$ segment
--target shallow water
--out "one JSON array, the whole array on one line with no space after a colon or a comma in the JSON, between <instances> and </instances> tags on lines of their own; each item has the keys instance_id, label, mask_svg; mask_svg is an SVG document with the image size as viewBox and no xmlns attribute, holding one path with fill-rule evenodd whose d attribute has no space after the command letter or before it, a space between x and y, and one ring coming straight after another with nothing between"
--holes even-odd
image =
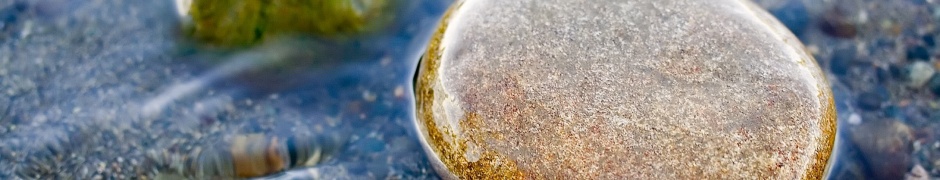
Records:
<instances>
[{"instance_id":1,"label":"shallow water","mask_svg":"<svg viewBox=\"0 0 940 180\"><path fill-rule=\"evenodd\" d=\"M107 0L101 1L53 0L31 1L0 1L0 89L4 89L0 101L0 162L0 179L9 179L16 176L30 178L126 179L154 175L156 170L167 171L165 166L174 162L154 162L155 157L192 157L193 152L223 149L233 138L246 134L262 134L283 139L298 136L326 136L339 138L341 143L321 145L315 148L338 149L326 155L328 159L304 171L320 172L331 177L357 179L400 178L435 178L416 139L410 134L413 104L411 79L419 56L434 26L450 1L411 1L401 6L394 23L381 34L357 37L350 40L329 40L311 37L269 42L254 48L237 51L211 50L195 46L180 35L180 23L172 2L143 0L125 1Z\"/></svg>"},{"instance_id":2,"label":"shallow water","mask_svg":"<svg viewBox=\"0 0 940 180\"><path fill-rule=\"evenodd\" d=\"M838 147L829 179L930 179L940 176L938 149L938 123L940 119L940 83L912 85L917 74L924 74L940 81L940 74L913 68L918 63L940 68L935 41L940 31L936 28L940 20L940 4L935 1L913 0L886 1L872 0L841 0L825 1L803 0L756 0L785 24L800 38L826 73L834 93L838 113L839 127Z\"/></svg>"},{"instance_id":3,"label":"shallow water","mask_svg":"<svg viewBox=\"0 0 940 180\"><path fill-rule=\"evenodd\" d=\"M268 177L308 176L312 171L329 177L356 179L399 178L410 179L437 179L411 129L413 115L412 78L417 60L433 27L451 0L422 0L410 2L400 10L398 21L383 34L341 42L310 38L276 41L241 51L216 51L196 48L180 35L180 23L171 1L137 0L0 0L0 159L0 179L27 178L124 179L155 175L154 171L168 169L154 162L151 154L174 154L184 158L193 151L224 147L235 137L246 134L263 134L285 138L297 136L326 136L339 138L342 142L331 147L338 149L320 164ZM939 6L904 0L876 6L856 6L852 4L873 4L870 0L817 1L806 0L758 0L759 4L769 9L812 49L817 60L828 74L835 94L840 124L840 155L836 157L831 179L850 179L883 175L886 170L869 167L883 162L867 162L855 143L848 140L851 116L863 123L887 117L914 127L917 140L899 144L902 150L918 145L925 147L938 144L936 120L940 114L931 104L940 102L926 90L907 88L902 80L881 77L887 69L907 66L907 49L927 42L921 39L927 33L931 39L939 32L924 27L936 25ZM931 176L940 173L934 165L940 151L935 148L921 148L884 156L905 160L898 167L903 175L914 166L923 166ZM831 21L834 10L855 18L867 17L867 23L858 24L853 31L840 30L820 22ZM868 92L891 95L874 110L863 110L858 99ZM841 65L836 57L857 52L842 49L862 49L859 61ZM899 25L898 33L883 29L885 19ZM285 62L271 62L266 59L285 59ZM926 61L938 65L937 57ZM938 52L932 45L930 52Z\"/></svg>"}]
</instances>

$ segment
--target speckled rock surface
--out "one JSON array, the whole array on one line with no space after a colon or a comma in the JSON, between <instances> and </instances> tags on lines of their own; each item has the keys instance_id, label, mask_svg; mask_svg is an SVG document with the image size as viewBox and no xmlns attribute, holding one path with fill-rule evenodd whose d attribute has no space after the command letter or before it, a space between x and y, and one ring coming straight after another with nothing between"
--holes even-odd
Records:
<instances>
[{"instance_id":1,"label":"speckled rock surface","mask_svg":"<svg viewBox=\"0 0 940 180\"><path fill-rule=\"evenodd\" d=\"M652 0L606 1L524 0L517 1L469 0L455 7L434 38L421 65L416 89L418 126L436 169L444 178L510 178L559 179L580 178L621 179L625 178L680 179L820 179L835 138L835 115L831 92L821 71L796 38L769 14L747 1L727 0L656 1Z\"/></svg>"}]
</instances>

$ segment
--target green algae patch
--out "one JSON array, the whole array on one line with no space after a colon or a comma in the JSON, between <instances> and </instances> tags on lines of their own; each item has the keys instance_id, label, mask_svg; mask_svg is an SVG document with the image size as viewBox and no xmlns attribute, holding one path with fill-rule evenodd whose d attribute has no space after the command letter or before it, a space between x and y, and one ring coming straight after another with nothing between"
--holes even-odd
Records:
<instances>
[{"instance_id":1,"label":"green algae patch","mask_svg":"<svg viewBox=\"0 0 940 180\"><path fill-rule=\"evenodd\" d=\"M193 0L188 13L192 21L184 26L184 31L187 36L197 41L211 46L230 47L242 47L254 45L282 35L308 35L331 39L337 39L375 32L391 22L395 1L391 0L279 0L275 1L265 0Z\"/></svg>"}]
</instances>

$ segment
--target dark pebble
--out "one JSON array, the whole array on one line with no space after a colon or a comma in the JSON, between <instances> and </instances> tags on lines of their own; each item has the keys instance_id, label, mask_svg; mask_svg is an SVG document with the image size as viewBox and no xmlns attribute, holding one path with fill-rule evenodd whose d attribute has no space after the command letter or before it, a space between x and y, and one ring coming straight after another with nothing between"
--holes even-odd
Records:
<instances>
[{"instance_id":1,"label":"dark pebble","mask_svg":"<svg viewBox=\"0 0 940 180\"><path fill-rule=\"evenodd\" d=\"M21 2L17 2L7 7L0 8L0 32L5 31L14 24L16 23L18 18L27 8L26 4Z\"/></svg>"},{"instance_id":2,"label":"dark pebble","mask_svg":"<svg viewBox=\"0 0 940 180\"><path fill-rule=\"evenodd\" d=\"M871 92L867 92L865 93L859 94L857 103L857 106L864 110L870 111L874 111L880 109L882 104L886 99L885 97L878 93Z\"/></svg>"},{"instance_id":3,"label":"dark pebble","mask_svg":"<svg viewBox=\"0 0 940 180\"><path fill-rule=\"evenodd\" d=\"M805 5L801 1L792 1L788 1L788 3L781 7L770 11L776 17L789 29L798 37L800 37L808 26L809 24L809 14Z\"/></svg>"},{"instance_id":4,"label":"dark pebble","mask_svg":"<svg viewBox=\"0 0 940 180\"><path fill-rule=\"evenodd\" d=\"M839 38L854 38L857 34L857 30L855 25L843 12L838 9L834 9L828 11L823 17L819 24L819 28L828 35Z\"/></svg>"},{"instance_id":5,"label":"dark pebble","mask_svg":"<svg viewBox=\"0 0 940 180\"><path fill-rule=\"evenodd\" d=\"M830 59L830 69L834 74L842 76L847 74L848 70L855 60L856 56L856 50L853 48L844 48L842 49L836 50L833 54Z\"/></svg>"},{"instance_id":6,"label":"dark pebble","mask_svg":"<svg viewBox=\"0 0 940 180\"><path fill-rule=\"evenodd\" d=\"M869 167L873 179L903 179L905 174L911 167L913 163L911 153L913 149L912 141L914 140L913 131L909 126L894 119L874 119L858 126L851 130L849 140L856 144L858 150L862 153L865 164Z\"/></svg>"},{"instance_id":7,"label":"dark pebble","mask_svg":"<svg viewBox=\"0 0 940 180\"><path fill-rule=\"evenodd\" d=\"M935 47L936 45L935 39L934 36L930 35L924 35L926 36L922 37L922 40L927 47Z\"/></svg>"},{"instance_id":8,"label":"dark pebble","mask_svg":"<svg viewBox=\"0 0 940 180\"><path fill-rule=\"evenodd\" d=\"M917 60L924 61L930 60L930 56L929 52L927 48L923 46L916 46L918 47L908 48L907 53L907 58L910 62L911 61Z\"/></svg>"},{"instance_id":9,"label":"dark pebble","mask_svg":"<svg viewBox=\"0 0 940 180\"><path fill-rule=\"evenodd\" d=\"M933 93L939 96L940 96L940 73L935 73L926 85Z\"/></svg>"},{"instance_id":10,"label":"dark pebble","mask_svg":"<svg viewBox=\"0 0 940 180\"><path fill-rule=\"evenodd\" d=\"M15 3L7 7L3 8L3 11L0 11L0 17L3 21L8 22L13 21L18 17L15 15L25 12L27 9L27 4L23 2L15 2Z\"/></svg>"},{"instance_id":11,"label":"dark pebble","mask_svg":"<svg viewBox=\"0 0 940 180\"><path fill-rule=\"evenodd\" d=\"M883 113L885 117L894 118L903 119L905 115L901 108L900 108L897 106L893 105L889 105L889 106L884 107Z\"/></svg>"},{"instance_id":12,"label":"dark pebble","mask_svg":"<svg viewBox=\"0 0 940 180\"><path fill-rule=\"evenodd\" d=\"M910 72L910 70L906 68L899 66L895 65L891 65L888 69L889 69L891 76L893 76L895 80L904 81L910 80L908 75Z\"/></svg>"},{"instance_id":13,"label":"dark pebble","mask_svg":"<svg viewBox=\"0 0 940 180\"><path fill-rule=\"evenodd\" d=\"M878 81L876 82L890 82L895 76L894 77L894 72L891 72L892 69L890 68L874 68L877 69L876 74L875 74Z\"/></svg>"}]
</instances>

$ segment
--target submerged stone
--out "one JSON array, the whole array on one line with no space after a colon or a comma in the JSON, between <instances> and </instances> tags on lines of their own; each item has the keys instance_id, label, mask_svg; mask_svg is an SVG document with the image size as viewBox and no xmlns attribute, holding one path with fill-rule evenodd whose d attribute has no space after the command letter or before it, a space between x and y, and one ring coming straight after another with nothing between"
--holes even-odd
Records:
<instances>
[{"instance_id":1,"label":"submerged stone","mask_svg":"<svg viewBox=\"0 0 940 180\"><path fill-rule=\"evenodd\" d=\"M430 159L444 179L568 179L572 178L623 179L627 178L656 179L821 179L834 143L836 124L831 91L820 69L796 37L765 11L745 0L717 0L665 1L643 0L615 1L571 1L559 0L525 1L469 0L455 5L442 22L425 55L416 80L417 127Z\"/></svg>"},{"instance_id":2,"label":"submerged stone","mask_svg":"<svg viewBox=\"0 0 940 180\"><path fill-rule=\"evenodd\" d=\"M225 1L209 0L175 0L179 13L185 17L184 21L191 22L186 24L186 34L203 43L216 46L244 46L253 45L278 36L300 34L334 38L359 34L380 30L383 25L387 25L393 17L394 6L403 2L391 0L281 0L275 1L253 0Z\"/></svg>"},{"instance_id":3,"label":"submerged stone","mask_svg":"<svg viewBox=\"0 0 940 180\"><path fill-rule=\"evenodd\" d=\"M877 119L852 128L849 132L851 138L847 138L854 142L861 154L865 157L863 160L870 169L875 169L871 175L876 179L902 179L907 172L912 168L912 162L911 153L914 148L912 144L914 140L914 130L905 124L893 119Z\"/></svg>"}]
</instances>

